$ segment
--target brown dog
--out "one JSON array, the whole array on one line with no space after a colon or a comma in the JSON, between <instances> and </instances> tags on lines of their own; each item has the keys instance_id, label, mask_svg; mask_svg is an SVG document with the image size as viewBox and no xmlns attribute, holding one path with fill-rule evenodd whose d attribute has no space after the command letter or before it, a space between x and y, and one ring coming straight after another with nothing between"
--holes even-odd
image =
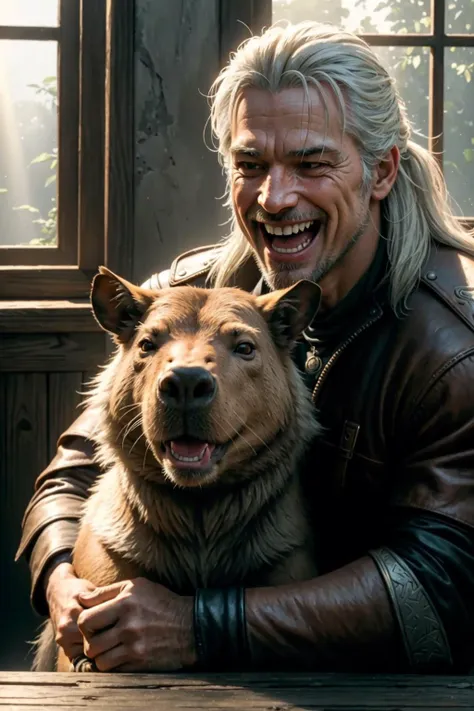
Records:
<instances>
[{"instance_id":1,"label":"brown dog","mask_svg":"<svg viewBox=\"0 0 474 711\"><path fill-rule=\"evenodd\" d=\"M101 586L140 575L159 582L180 594L191 594L198 586L271 585L311 578L316 574L311 533L298 477L298 465L307 445L318 431L311 400L290 355L295 340L314 317L320 301L320 288L307 280L289 288L259 297L231 288L210 290L191 287L178 287L155 292L141 289L103 268L93 281L91 298L94 313L100 325L113 335L118 347L115 355L96 380L87 402L101 411L102 430L96 433L98 460L104 470L86 504L73 561L77 575ZM44 650L53 638L51 627L44 631L34 668L44 670ZM60 656L56 669L70 671L70 661Z\"/></svg>"}]
</instances>

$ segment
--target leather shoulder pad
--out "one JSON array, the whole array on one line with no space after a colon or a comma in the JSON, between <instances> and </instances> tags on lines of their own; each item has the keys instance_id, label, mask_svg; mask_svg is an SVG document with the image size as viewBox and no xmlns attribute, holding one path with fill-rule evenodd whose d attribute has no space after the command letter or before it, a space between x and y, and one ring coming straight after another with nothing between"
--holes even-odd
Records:
<instances>
[{"instance_id":1,"label":"leather shoulder pad","mask_svg":"<svg viewBox=\"0 0 474 711\"><path fill-rule=\"evenodd\" d=\"M142 284L142 288L152 289L154 290L159 289L192 283L200 277L206 276L210 268L214 262L221 247L220 245L208 245L190 250L178 256L172 263L170 268L154 274Z\"/></svg>"},{"instance_id":2,"label":"leather shoulder pad","mask_svg":"<svg viewBox=\"0 0 474 711\"><path fill-rule=\"evenodd\" d=\"M444 246L437 243L431 253L421 277L421 282L433 292L474 331L474 257L453 248Z\"/></svg>"},{"instance_id":3,"label":"leather shoulder pad","mask_svg":"<svg viewBox=\"0 0 474 711\"><path fill-rule=\"evenodd\" d=\"M145 289L157 290L169 287L169 279L170 269L166 269L161 272L153 274L140 286Z\"/></svg>"},{"instance_id":4,"label":"leather shoulder pad","mask_svg":"<svg viewBox=\"0 0 474 711\"><path fill-rule=\"evenodd\" d=\"M212 265L215 261L222 246L216 244L196 248L184 253L176 258L171 265L169 281L171 287L172 286L189 283L201 276L207 275Z\"/></svg>"}]
</instances>

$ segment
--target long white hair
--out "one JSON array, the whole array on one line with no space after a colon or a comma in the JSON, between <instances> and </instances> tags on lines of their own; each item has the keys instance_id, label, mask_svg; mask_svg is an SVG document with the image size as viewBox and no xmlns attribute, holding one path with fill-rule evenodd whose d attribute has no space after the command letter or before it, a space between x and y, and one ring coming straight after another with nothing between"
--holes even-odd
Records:
<instances>
[{"instance_id":1,"label":"long white hair","mask_svg":"<svg viewBox=\"0 0 474 711\"><path fill-rule=\"evenodd\" d=\"M355 140L360 152L365 184L370 182L374 168L387 154L393 146L398 146L401 156L399 171L392 189L382 203L390 268L390 302L396 312L403 310L409 295L416 286L433 240L458 248L474 256L474 232L467 230L455 216L451 208L444 178L437 162L430 152L411 140L412 130L404 104L391 77L369 45L356 36L333 27L313 22L273 26L259 36L251 37L242 44L212 85L209 97L211 109L210 121L213 134L217 141L219 160L227 175L226 205L232 209L230 194L230 152L232 115L240 92L249 86L276 92L284 88L301 86L307 94L309 86L316 87L324 100L323 84L331 89L339 104L344 132ZM238 227L232 212L230 235L225 240L209 276L214 286L222 286L230 283L237 270L251 257L252 249Z\"/></svg>"}]
</instances>

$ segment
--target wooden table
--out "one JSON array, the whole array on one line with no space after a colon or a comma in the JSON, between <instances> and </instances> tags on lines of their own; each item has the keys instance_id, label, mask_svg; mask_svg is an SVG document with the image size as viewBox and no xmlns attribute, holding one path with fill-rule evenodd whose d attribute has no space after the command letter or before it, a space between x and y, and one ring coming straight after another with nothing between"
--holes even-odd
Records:
<instances>
[{"instance_id":1,"label":"wooden table","mask_svg":"<svg viewBox=\"0 0 474 711\"><path fill-rule=\"evenodd\" d=\"M70 709L88 709L118 711L136 709L142 711L215 711L223 709L238 711L322 711L333 709L352 711L367 709L382 711L412 711L446 709L474 709L474 677L366 676L329 674L319 675L295 674L195 675L93 674L66 674L19 672L0 672L0 709L48 711Z\"/></svg>"}]
</instances>

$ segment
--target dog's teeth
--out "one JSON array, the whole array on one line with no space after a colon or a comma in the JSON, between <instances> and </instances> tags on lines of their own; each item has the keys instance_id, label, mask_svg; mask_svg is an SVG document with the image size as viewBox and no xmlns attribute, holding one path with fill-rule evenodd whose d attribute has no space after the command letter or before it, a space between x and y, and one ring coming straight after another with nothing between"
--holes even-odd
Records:
<instances>
[{"instance_id":1,"label":"dog's teeth","mask_svg":"<svg viewBox=\"0 0 474 711\"><path fill-rule=\"evenodd\" d=\"M199 455L192 457L188 457L179 454L175 451L173 447L171 447L171 453L174 458L179 461L186 463L192 463L199 462L203 457L207 448L205 446Z\"/></svg>"}]
</instances>

